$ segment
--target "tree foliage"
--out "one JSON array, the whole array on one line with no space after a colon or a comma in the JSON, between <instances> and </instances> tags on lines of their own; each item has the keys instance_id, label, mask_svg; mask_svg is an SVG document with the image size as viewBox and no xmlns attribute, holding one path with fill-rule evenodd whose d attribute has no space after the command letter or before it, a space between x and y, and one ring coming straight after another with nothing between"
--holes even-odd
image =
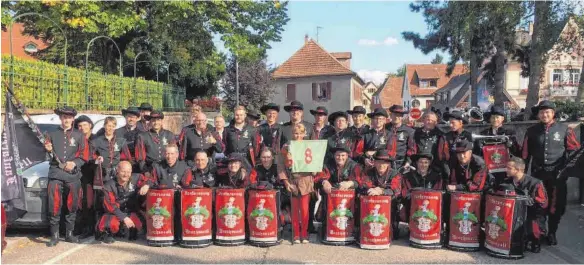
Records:
<instances>
[{"instance_id":1,"label":"tree foliage","mask_svg":"<svg viewBox=\"0 0 584 265\"><path fill-rule=\"evenodd\" d=\"M94 37L101 35L109 36L118 44L123 55L124 75L132 77L134 73L133 64L135 56L142 52L146 52L138 58L137 75L150 79L170 80L174 84L186 87L188 96L205 95L217 93L216 85L225 72L225 62L227 57L215 43L220 39L228 53L237 54L239 58L254 60L264 57L272 42L280 41L284 25L288 22L287 9L287 2L259 1L55 1L34 1L10 2L6 9L3 1L2 26L7 22L5 11L17 14L29 12L37 12L48 16L55 21L65 30L69 44L67 64L76 67L85 67L85 51L90 40ZM42 59L57 63L63 63L64 38L56 26L42 17L34 16L25 16L19 22L25 23L26 31L31 34L47 40L51 45L39 55ZM119 57L113 43L102 38L91 46L90 67L100 69L105 73L117 73Z\"/></svg>"},{"instance_id":2,"label":"tree foliage","mask_svg":"<svg viewBox=\"0 0 584 265\"><path fill-rule=\"evenodd\" d=\"M244 106L249 110L260 110L261 106L267 104L275 92L272 84L271 73L272 69L267 64L265 59L255 60L244 60L239 58L238 68L239 82L239 95L240 105ZM236 56L229 56L227 64L227 71L223 82L223 94L225 102L225 106L228 110L232 110L236 105Z\"/></svg>"},{"instance_id":3,"label":"tree foliage","mask_svg":"<svg viewBox=\"0 0 584 265\"><path fill-rule=\"evenodd\" d=\"M443 55L442 57L441 55L437 53L434 59L432 59L431 64L442 64L443 59Z\"/></svg>"}]
</instances>

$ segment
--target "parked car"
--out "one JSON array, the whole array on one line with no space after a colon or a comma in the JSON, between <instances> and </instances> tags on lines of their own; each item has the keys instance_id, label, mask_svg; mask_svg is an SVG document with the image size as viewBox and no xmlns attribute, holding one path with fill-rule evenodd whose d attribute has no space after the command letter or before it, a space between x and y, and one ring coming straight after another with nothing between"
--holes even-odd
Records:
<instances>
[{"instance_id":1,"label":"parked car","mask_svg":"<svg viewBox=\"0 0 584 265\"><path fill-rule=\"evenodd\" d=\"M35 161L33 165L24 171L22 176L25 188L25 196L27 212L23 217L16 220L10 224L10 227L21 228L43 228L49 226L49 221L47 217L48 205L48 195L47 190L49 165L49 161ZM60 121L58 115L54 114L36 115L30 117L42 132L50 132L56 130L60 125ZM94 123L93 133L95 133L103 127L105 118L109 115L93 114L78 114L88 116ZM111 115L117 119L117 128L125 126L125 120L123 116L115 115Z\"/></svg>"}]
</instances>

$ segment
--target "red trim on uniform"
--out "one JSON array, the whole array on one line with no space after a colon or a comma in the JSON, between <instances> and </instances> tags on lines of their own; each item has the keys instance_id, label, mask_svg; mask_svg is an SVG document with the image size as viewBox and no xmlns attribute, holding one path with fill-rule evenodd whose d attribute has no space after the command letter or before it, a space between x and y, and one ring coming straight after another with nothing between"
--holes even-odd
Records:
<instances>
[{"instance_id":1,"label":"red trim on uniform","mask_svg":"<svg viewBox=\"0 0 584 265\"><path fill-rule=\"evenodd\" d=\"M553 214L556 212L557 194L557 188L552 188L552 191L550 213Z\"/></svg>"},{"instance_id":2,"label":"red trim on uniform","mask_svg":"<svg viewBox=\"0 0 584 265\"><path fill-rule=\"evenodd\" d=\"M116 201L116 199L114 193L110 191L105 191L104 206L106 211L110 213L114 213L115 209L118 207L119 207Z\"/></svg>"},{"instance_id":3,"label":"red trim on uniform","mask_svg":"<svg viewBox=\"0 0 584 265\"><path fill-rule=\"evenodd\" d=\"M483 190L485 185L487 172L486 169L481 169L479 172L475 173L471 182L471 185L469 185L469 190L472 191L481 191Z\"/></svg>"},{"instance_id":4,"label":"red trim on uniform","mask_svg":"<svg viewBox=\"0 0 584 265\"><path fill-rule=\"evenodd\" d=\"M325 180L329 180L331 176L330 177L330 172L327 167L324 170L320 172L315 175L314 180L315 183L320 182Z\"/></svg>"},{"instance_id":5,"label":"red trim on uniform","mask_svg":"<svg viewBox=\"0 0 584 265\"><path fill-rule=\"evenodd\" d=\"M455 185L457 184L456 173L456 169L454 168L451 169L450 178L450 185Z\"/></svg>"},{"instance_id":6,"label":"red trim on uniform","mask_svg":"<svg viewBox=\"0 0 584 265\"><path fill-rule=\"evenodd\" d=\"M130 161L132 160L132 156L130 151L127 145L128 144L124 144L120 153L120 161Z\"/></svg>"},{"instance_id":7,"label":"red trim on uniform","mask_svg":"<svg viewBox=\"0 0 584 265\"><path fill-rule=\"evenodd\" d=\"M406 154L409 157L417 153L417 150L415 142L413 136L413 132L408 138L408 142Z\"/></svg>"},{"instance_id":8,"label":"red trim on uniform","mask_svg":"<svg viewBox=\"0 0 584 265\"><path fill-rule=\"evenodd\" d=\"M92 186L94 186L91 184L87 184L85 188L86 202L87 203L86 208L92 208L94 203L94 194Z\"/></svg>"},{"instance_id":9,"label":"red trim on uniform","mask_svg":"<svg viewBox=\"0 0 584 265\"><path fill-rule=\"evenodd\" d=\"M566 149L569 151L576 151L581 148L580 144L577 139L573 129L572 128L568 128L565 141L566 143Z\"/></svg>"},{"instance_id":10,"label":"red trim on uniform","mask_svg":"<svg viewBox=\"0 0 584 265\"><path fill-rule=\"evenodd\" d=\"M522 158L525 160L527 160L529 156L528 143L528 134L526 133L524 137L522 148Z\"/></svg>"},{"instance_id":11,"label":"red trim on uniform","mask_svg":"<svg viewBox=\"0 0 584 265\"><path fill-rule=\"evenodd\" d=\"M105 226L107 217L108 216L104 214L100 219L99 223L97 225L97 230L100 232L105 232Z\"/></svg>"},{"instance_id":12,"label":"red trim on uniform","mask_svg":"<svg viewBox=\"0 0 584 265\"><path fill-rule=\"evenodd\" d=\"M363 155L364 151L364 142L363 138L359 138L361 139L358 139L355 145L355 147L353 151L353 156L351 157L355 158L360 156Z\"/></svg>"},{"instance_id":13,"label":"red trim on uniform","mask_svg":"<svg viewBox=\"0 0 584 265\"><path fill-rule=\"evenodd\" d=\"M309 211L309 206L310 198L309 194L298 197L294 195L291 199L291 216L294 234L293 236L295 240L302 238L303 239L308 239L308 233Z\"/></svg>"},{"instance_id":14,"label":"red trim on uniform","mask_svg":"<svg viewBox=\"0 0 584 265\"><path fill-rule=\"evenodd\" d=\"M136 161L144 161L146 156L146 152L145 148L144 143L141 136L138 136L135 143L135 155Z\"/></svg>"},{"instance_id":15,"label":"red trim on uniform","mask_svg":"<svg viewBox=\"0 0 584 265\"><path fill-rule=\"evenodd\" d=\"M73 205L74 201L73 195L75 191L73 190L72 189L71 185L69 185L69 189L70 189L67 196L67 202L66 200L68 210L71 211L73 209Z\"/></svg>"},{"instance_id":16,"label":"red trim on uniform","mask_svg":"<svg viewBox=\"0 0 584 265\"><path fill-rule=\"evenodd\" d=\"M90 156L90 152L89 143L87 139L88 138L83 137L83 140L82 145L78 145L78 148L75 154L75 158L80 158L86 162L89 161Z\"/></svg>"},{"instance_id":17,"label":"red trim on uniform","mask_svg":"<svg viewBox=\"0 0 584 265\"><path fill-rule=\"evenodd\" d=\"M119 232L120 228L120 222L122 221L118 220L115 216L110 215L109 222L108 227L109 225L109 229L112 234L116 234Z\"/></svg>"},{"instance_id":18,"label":"red trim on uniform","mask_svg":"<svg viewBox=\"0 0 584 265\"><path fill-rule=\"evenodd\" d=\"M141 231L143 226L143 225L140 219L137 215L136 213L131 213L129 217L133 222L135 224L135 228L139 231Z\"/></svg>"},{"instance_id":19,"label":"red trim on uniform","mask_svg":"<svg viewBox=\"0 0 584 265\"><path fill-rule=\"evenodd\" d=\"M53 199L53 216L57 216L60 211L61 203L61 194L59 188L57 184L53 184L54 188Z\"/></svg>"},{"instance_id":20,"label":"red trim on uniform","mask_svg":"<svg viewBox=\"0 0 584 265\"><path fill-rule=\"evenodd\" d=\"M546 192L544 187L542 183L538 183L535 191L534 198L535 202L537 202L543 209L547 209L548 205L548 200Z\"/></svg>"},{"instance_id":21,"label":"red trim on uniform","mask_svg":"<svg viewBox=\"0 0 584 265\"><path fill-rule=\"evenodd\" d=\"M82 187L79 187L78 191L77 202L77 209L82 209L83 203L82 203L83 201L82 200L84 192ZM73 185L70 186L73 187ZM88 186L90 186L89 184Z\"/></svg>"},{"instance_id":22,"label":"red trim on uniform","mask_svg":"<svg viewBox=\"0 0 584 265\"><path fill-rule=\"evenodd\" d=\"M401 193L401 186L402 178L401 174L396 174L398 175L394 176L392 180L391 179L390 187L396 197Z\"/></svg>"},{"instance_id":23,"label":"red trim on uniform","mask_svg":"<svg viewBox=\"0 0 584 265\"><path fill-rule=\"evenodd\" d=\"M186 127L182 129L178 137L179 147L179 158L180 160L184 160L186 156L186 145L187 147L186 138L186 133L187 129Z\"/></svg>"},{"instance_id":24,"label":"red trim on uniform","mask_svg":"<svg viewBox=\"0 0 584 265\"><path fill-rule=\"evenodd\" d=\"M450 156L449 145L447 140L445 136L444 136L440 138L438 148L438 159L441 161L446 161L450 160Z\"/></svg>"},{"instance_id":25,"label":"red trim on uniform","mask_svg":"<svg viewBox=\"0 0 584 265\"><path fill-rule=\"evenodd\" d=\"M256 184L257 182L257 172L255 168L253 168L249 176L249 180L251 184Z\"/></svg>"}]
</instances>

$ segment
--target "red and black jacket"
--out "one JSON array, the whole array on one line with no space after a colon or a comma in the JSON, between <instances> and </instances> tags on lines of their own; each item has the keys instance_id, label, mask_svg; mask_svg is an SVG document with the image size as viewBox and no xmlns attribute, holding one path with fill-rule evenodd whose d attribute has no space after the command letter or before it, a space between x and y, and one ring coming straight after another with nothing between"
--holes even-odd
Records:
<instances>
[{"instance_id":1,"label":"red and black jacket","mask_svg":"<svg viewBox=\"0 0 584 265\"><path fill-rule=\"evenodd\" d=\"M213 158L215 153L222 153L224 149L222 138L217 132L208 128L200 134L197 132L196 127L192 125L189 125L183 128L179 136L180 154L180 159L182 160L193 161L195 157L195 152L197 149L201 149L205 150L210 158ZM206 139L209 135L217 139L215 144L208 143Z\"/></svg>"},{"instance_id":2,"label":"red and black jacket","mask_svg":"<svg viewBox=\"0 0 584 265\"><path fill-rule=\"evenodd\" d=\"M337 147L346 146L351 152L349 155L350 158L359 159L363 154L364 148L364 144L363 140L355 134L349 129L346 129L341 131L333 133L327 140L327 151L325 156L325 160L330 162L334 161L334 155L330 150Z\"/></svg>"},{"instance_id":3,"label":"red and black jacket","mask_svg":"<svg viewBox=\"0 0 584 265\"><path fill-rule=\"evenodd\" d=\"M396 154L397 148L397 141L394 142L392 132L385 128L379 131L374 129L370 129L368 133L363 136L364 148L364 152L371 151L383 150L387 150L387 153L390 157L395 158L397 153Z\"/></svg>"},{"instance_id":4,"label":"red and black jacket","mask_svg":"<svg viewBox=\"0 0 584 265\"><path fill-rule=\"evenodd\" d=\"M182 161L176 161L174 165L170 166L165 160L160 162L152 164L151 178L149 182L150 186L155 186L161 188L174 188L180 185L185 180L192 179L192 169L188 166L186 162Z\"/></svg>"},{"instance_id":5,"label":"red and black jacket","mask_svg":"<svg viewBox=\"0 0 584 265\"><path fill-rule=\"evenodd\" d=\"M53 149L52 156L50 153L49 171L48 178L60 180L68 182L79 181L81 174L81 168L90 158L90 146L85 136L80 132L72 128L66 131L61 126L58 129L46 134L46 141L52 143ZM77 170L74 170L72 174L63 170L59 166L59 160L63 163L70 161L75 163ZM54 154L57 157L53 157Z\"/></svg>"},{"instance_id":6,"label":"red and black jacket","mask_svg":"<svg viewBox=\"0 0 584 265\"><path fill-rule=\"evenodd\" d=\"M508 136L511 143L509 149L509 153L513 155L514 156L520 156L521 152L521 149L517 141L517 139L514 131L503 127L499 127L495 132L492 128L489 128L485 129L480 132L481 135L494 136L502 136L500 135ZM482 155L482 150L478 150L481 152L478 154Z\"/></svg>"},{"instance_id":7,"label":"red and black jacket","mask_svg":"<svg viewBox=\"0 0 584 265\"><path fill-rule=\"evenodd\" d=\"M259 134L260 140L260 150L264 147L268 147L272 149L275 154L279 153L282 146L282 129L280 125L276 123L270 126L270 125L266 123L260 125L257 130ZM256 154L256 158L260 156L260 154Z\"/></svg>"},{"instance_id":8,"label":"red and black jacket","mask_svg":"<svg viewBox=\"0 0 584 265\"><path fill-rule=\"evenodd\" d=\"M431 154L437 154L438 152L439 143L442 138L444 134L440 129L436 128L429 131L424 130L424 128L416 128L414 134L414 140L412 149L414 154L422 153Z\"/></svg>"},{"instance_id":9,"label":"red and black jacket","mask_svg":"<svg viewBox=\"0 0 584 265\"><path fill-rule=\"evenodd\" d=\"M244 168L241 168L237 173L231 176L230 177L229 172L227 172L218 176L218 185L219 187L230 188L246 188L248 187L250 183L249 174Z\"/></svg>"},{"instance_id":10,"label":"red and black jacket","mask_svg":"<svg viewBox=\"0 0 584 265\"><path fill-rule=\"evenodd\" d=\"M362 137L369 132L370 128L371 129L369 125L365 124L358 128L354 126L355 125L349 127L350 130L354 132L353 133L360 137Z\"/></svg>"},{"instance_id":11,"label":"red and black jacket","mask_svg":"<svg viewBox=\"0 0 584 265\"><path fill-rule=\"evenodd\" d=\"M397 170L393 170L389 167L388 170L385 174L380 174L375 167L367 170L363 176L360 187L360 193L367 196L367 191L371 188L379 187L384 189L384 194L382 195L390 196L393 198L399 197L401 194L401 188L402 176Z\"/></svg>"},{"instance_id":12,"label":"red and black jacket","mask_svg":"<svg viewBox=\"0 0 584 265\"><path fill-rule=\"evenodd\" d=\"M532 126L528 128L524 138L522 150L522 158L528 162L532 159L532 173L543 170L548 171L558 170L564 166L570 156L580 148L580 144L577 139L573 130L566 125L556 122L554 122L549 125L541 123Z\"/></svg>"},{"instance_id":13,"label":"red and black jacket","mask_svg":"<svg viewBox=\"0 0 584 265\"><path fill-rule=\"evenodd\" d=\"M147 181L144 175L133 173L130 179L127 187L121 186L118 181L113 179L106 182L103 189L104 193L103 205L106 212L115 215L122 222L127 216L128 218L130 213L139 211L140 207L140 203L138 199L138 192L141 187L145 185Z\"/></svg>"},{"instance_id":14,"label":"red and black jacket","mask_svg":"<svg viewBox=\"0 0 584 265\"><path fill-rule=\"evenodd\" d=\"M313 125L311 140L325 140L327 139L335 133L335 131L334 127L329 125L325 125L322 129L318 130L317 130L316 126Z\"/></svg>"},{"instance_id":15,"label":"red and black jacket","mask_svg":"<svg viewBox=\"0 0 584 265\"><path fill-rule=\"evenodd\" d=\"M455 143L462 140L467 140L472 142L472 133L463 129L460 133L451 131L445 134L440 140L438 146L438 159L441 161L446 161L450 163L454 163L456 159Z\"/></svg>"},{"instance_id":16,"label":"red and black jacket","mask_svg":"<svg viewBox=\"0 0 584 265\"><path fill-rule=\"evenodd\" d=\"M117 137L126 139L126 142L128 146L129 151L133 156L135 153L135 142L137 137L139 133L144 131L137 126L132 130L126 125L115 130L115 133Z\"/></svg>"},{"instance_id":17,"label":"red and black jacket","mask_svg":"<svg viewBox=\"0 0 584 265\"><path fill-rule=\"evenodd\" d=\"M108 140L105 135L98 136L91 140L91 142L93 157L95 159L100 156L104 158L102 166L104 168L115 168L120 161L131 161L132 158L126 139L122 137L119 137L114 134L111 139Z\"/></svg>"},{"instance_id":18,"label":"red and black jacket","mask_svg":"<svg viewBox=\"0 0 584 265\"><path fill-rule=\"evenodd\" d=\"M475 192L482 191L486 189L490 186L491 176L488 172L487 168L483 159L476 155L472 155L471 161L466 165L461 165L457 158L456 161L451 169L450 176L450 185L456 185L456 191L468 191Z\"/></svg>"},{"instance_id":19,"label":"red and black jacket","mask_svg":"<svg viewBox=\"0 0 584 265\"><path fill-rule=\"evenodd\" d=\"M145 132L141 132L138 136L136 141L135 156L136 161L138 164L141 172L145 172L149 171L152 164L158 162L162 161L165 157L166 147L168 144L175 143L175 137L173 133L167 130L163 129L157 133L153 130Z\"/></svg>"},{"instance_id":20,"label":"red and black jacket","mask_svg":"<svg viewBox=\"0 0 584 265\"><path fill-rule=\"evenodd\" d=\"M395 143L396 149L395 153L397 153L395 157L396 161L401 161L410 163L411 162L409 158L411 155L415 154L414 147L414 129L404 124L396 128L392 123L386 125L388 130L392 133L392 139Z\"/></svg>"},{"instance_id":21,"label":"red and black jacket","mask_svg":"<svg viewBox=\"0 0 584 265\"><path fill-rule=\"evenodd\" d=\"M329 181L333 187L345 181L352 181L354 185L352 186L356 189L358 188L362 180L362 168L359 164L354 161L349 159L342 168L339 168L336 163L333 162L326 165L323 171L318 178L320 183L325 180Z\"/></svg>"},{"instance_id":22,"label":"red and black jacket","mask_svg":"<svg viewBox=\"0 0 584 265\"><path fill-rule=\"evenodd\" d=\"M261 164L255 166L249 175L250 183L253 187L263 187L266 189L272 189L275 187L283 187L282 183L279 181L277 167L274 163L271 167L267 169Z\"/></svg>"},{"instance_id":23,"label":"red and black jacket","mask_svg":"<svg viewBox=\"0 0 584 265\"><path fill-rule=\"evenodd\" d=\"M204 169L193 168L192 173L185 176L181 181L182 187L204 187L209 188L215 186L217 176L215 168L209 165Z\"/></svg>"},{"instance_id":24,"label":"red and black jacket","mask_svg":"<svg viewBox=\"0 0 584 265\"><path fill-rule=\"evenodd\" d=\"M531 216L535 214L543 215L548 207L549 203L548 196L542 181L538 179L526 174L520 182L516 183L513 178L509 178L505 179L503 183L510 184L514 186L516 191L518 191L524 195L529 196L531 200L530 201L528 211L528 216Z\"/></svg>"},{"instance_id":25,"label":"red and black jacket","mask_svg":"<svg viewBox=\"0 0 584 265\"><path fill-rule=\"evenodd\" d=\"M224 130L225 137L223 138L225 149L225 155L228 156L233 153L237 153L245 155L245 157L253 166L256 157L259 152L260 142L260 137L257 128L253 127L248 124L246 124L241 130L236 128L232 124Z\"/></svg>"},{"instance_id":26,"label":"red and black jacket","mask_svg":"<svg viewBox=\"0 0 584 265\"><path fill-rule=\"evenodd\" d=\"M437 190L442 190L445 188L443 180L441 175L430 169L426 175L422 176L419 172L415 171L411 171L405 174L402 180L402 196L408 199L412 189L417 188L421 188Z\"/></svg>"}]
</instances>

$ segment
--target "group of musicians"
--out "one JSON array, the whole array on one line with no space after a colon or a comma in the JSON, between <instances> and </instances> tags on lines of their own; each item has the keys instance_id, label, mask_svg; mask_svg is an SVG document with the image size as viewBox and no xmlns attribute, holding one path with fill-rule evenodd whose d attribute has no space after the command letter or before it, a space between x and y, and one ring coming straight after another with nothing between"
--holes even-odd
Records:
<instances>
[{"instance_id":1,"label":"group of musicians","mask_svg":"<svg viewBox=\"0 0 584 265\"><path fill-rule=\"evenodd\" d=\"M47 246L55 246L59 240L59 225L64 212L66 225L66 242L79 242L74 230L84 238L93 234L105 243L113 243L120 233L128 233L130 239L136 238L144 223L144 196L153 188L170 188L178 191L185 188L210 187L261 189L281 189L282 201L278 218L293 225L293 243L308 243L308 233L316 231L312 225L315 218L322 222L324 206L315 204L334 190L354 190L360 196L386 195L392 198L391 225L394 239L400 238L398 224L407 214L399 214L400 203L408 214L411 189L420 188L449 191L485 192L508 188L522 192L531 199L527 216L528 244L533 252L540 252L540 238L545 237L550 245L557 244L556 231L566 207L567 190L566 179L556 178L570 156L580 148L582 140L569 127L554 120L555 107L552 102L543 101L531 109L538 115L539 123L528 128L521 146L517 141L514 132L503 127L506 112L495 105L484 116L492 126L480 133L484 136L503 136L511 157L504 172L490 173L480 151L484 142L473 139L472 133L464 128L468 118L462 111L451 111L445 115L451 130L445 134L437 126L439 117L433 112L424 113L421 128L411 128L403 122L409 111L398 105L391 106L389 113L381 107L369 113L361 106L329 114L324 106L309 111L314 117L315 123L305 122L304 105L296 100L283 107L291 119L279 125L280 106L271 103L260 108L267 121L258 126L261 114L247 111L241 106L234 108L234 118L226 128L223 117L215 117L215 126L208 125L206 116L197 105L192 108L192 125L185 126L178 136L162 127L164 114L147 103L122 110L127 125L116 129L116 118L106 117L103 130L93 135L91 119L82 115L76 119L77 111L67 106L54 110L61 120L61 128L48 134L45 147L50 160L49 181L48 185L51 239ZM322 172L293 172L289 141L325 140L328 142ZM531 176L526 174L527 165L531 166ZM370 125L365 124L366 116L370 119ZM350 115L354 124L349 126Z\"/></svg>"}]
</instances>

